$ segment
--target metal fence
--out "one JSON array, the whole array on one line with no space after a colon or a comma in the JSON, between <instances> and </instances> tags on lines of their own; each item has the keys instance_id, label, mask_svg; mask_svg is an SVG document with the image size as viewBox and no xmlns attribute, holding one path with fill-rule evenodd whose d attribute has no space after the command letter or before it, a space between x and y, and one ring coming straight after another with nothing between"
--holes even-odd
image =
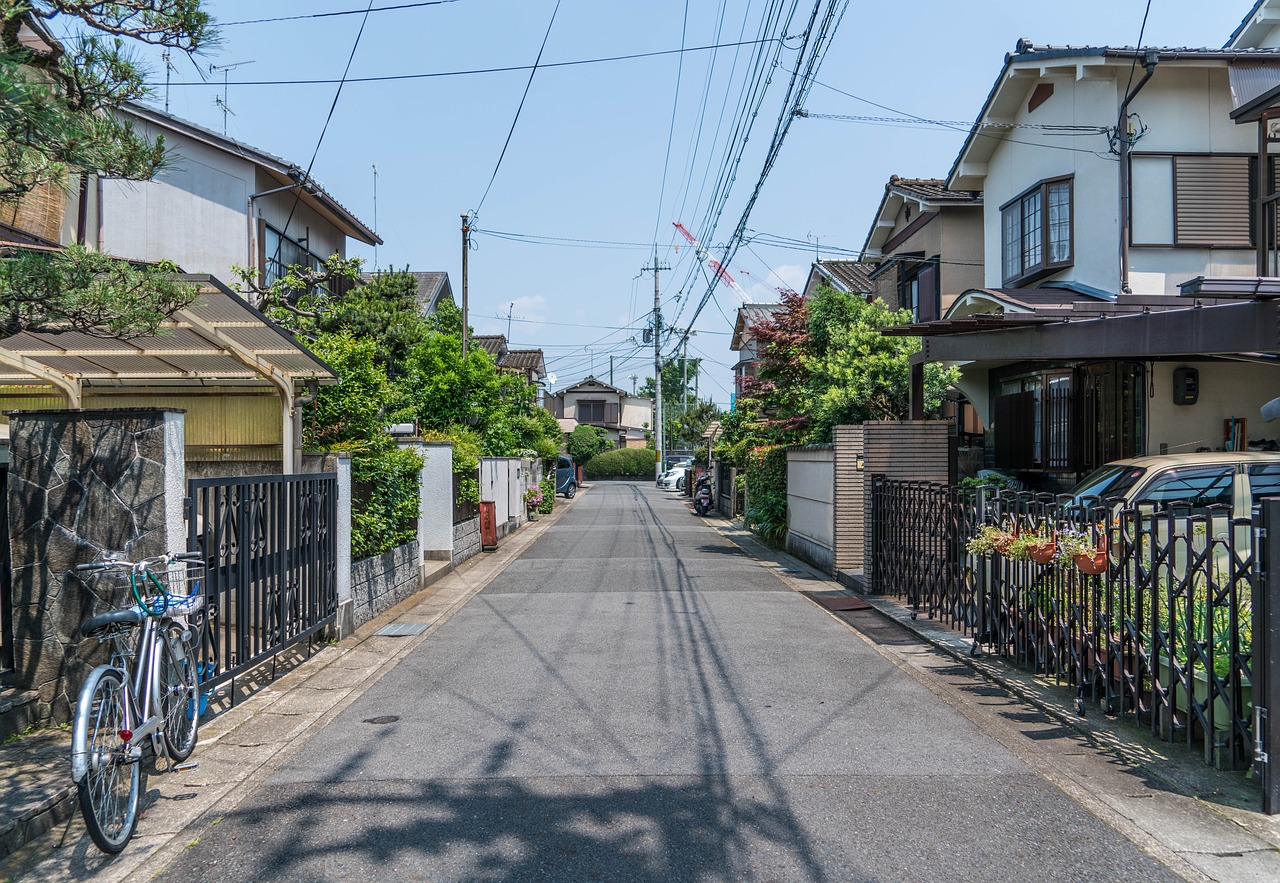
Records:
<instances>
[{"instance_id":1,"label":"metal fence","mask_svg":"<svg viewBox=\"0 0 1280 883\"><path fill-rule=\"evenodd\" d=\"M7 467L0 465L0 678L14 669L12 609L12 584L8 520ZM0 686L5 682L0 679Z\"/></svg>"},{"instance_id":2,"label":"metal fence","mask_svg":"<svg viewBox=\"0 0 1280 883\"><path fill-rule=\"evenodd\" d=\"M1074 688L1080 712L1092 701L1110 715L1127 716L1168 741L1180 741L1203 752L1206 761L1234 768L1246 768L1253 754L1253 601L1259 575L1259 533L1250 519L1233 517L1227 506L1128 509L1094 499L1078 505L1068 498L892 480L875 476L872 497L873 591L906 599L914 613L937 617L974 638L974 652L984 649ZM1093 558L1065 555L1071 544L1095 551Z\"/></svg>"},{"instance_id":3,"label":"metal fence","mask_svg":"<svg viewBox=\"0 0 1280 883\"><path fill-rule=\"evenodd\" d=\"M210 689L263 662L289 646L306 639L334 621L337 607L337 476L331 473L219 479L190 480L188 504L188 548L202 553L206 565L204 593L208 602L207 635L202 661L207 664L206 688Z\"/></svg>"}]
</instances>

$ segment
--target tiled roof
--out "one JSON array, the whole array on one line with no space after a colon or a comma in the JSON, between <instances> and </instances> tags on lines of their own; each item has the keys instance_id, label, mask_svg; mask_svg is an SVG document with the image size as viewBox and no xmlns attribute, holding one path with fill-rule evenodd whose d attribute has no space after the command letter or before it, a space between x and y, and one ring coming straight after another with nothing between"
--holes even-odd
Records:
<instances>
[{"instance_id":1,"label":"tiled roof","mask_svg":"<svg viewBox=\"0 0 1280 883\"><path fill-rule=\"evenodd\" d=\"M531 369L542 369L545 361L542 349L527 349L525 350L508 350L501 362L501 367L526 370Z\"/></svg>"},{"instance_id":2,"label":"tiled roof","mask_svg":"<svg viewBox=\"0 0 1280 883\"><path fill-rule=\"evenodd\" d=\"M506 340L505 335L476 335L471 338L472 343L482 348L491 355L497 357L506 349Z\"/></svg>"},{"instance_id":3,"label":"tiled roof","mask_svg":"<svg viewBox=\"0 0 1280 883\"><path fill-rule=\"evenodd\" d=\"M901 178L895 175L890 178L888 187L904 195L926 202L951 202L980 204L982 200L981 193L969 191L954 191L946 188L944 180L935 178L919 179Z\"/></svg>"},{"instance_id":4,"label":"tiled roof","mask_svg":"<svg viewBox=\"0 0 1280 883\"><path fill-rule=\"evenodd\" d=\"M424 316L433 313L441 300L447 300L453 303L453 296L447 273L443 272L416 272L410 272L416 282L416 299ZM359 279L366 284L374 279L377 273L361 273Z\"/></svg>"},{"instance_id":5,"label":"tiled roof","mask_svg":"<svg viewBox=\"0 0 1280 883\"><path fill-rule=\"evenodd\" d=\"M838 279L849 291L861 294L867 294L873 291L874 286L869 276L877 267L877 263L849 260L823 260L819 262L821 270Z\"/></svg>"}]
</instances>

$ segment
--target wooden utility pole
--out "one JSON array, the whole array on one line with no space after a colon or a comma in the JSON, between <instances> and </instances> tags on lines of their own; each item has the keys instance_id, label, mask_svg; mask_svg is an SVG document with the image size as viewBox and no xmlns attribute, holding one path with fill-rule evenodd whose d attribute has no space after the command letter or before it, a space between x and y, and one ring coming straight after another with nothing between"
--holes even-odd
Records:
<instances>
[{"instance_id":1,"label":"wooden utility pole","mask_svg":"<svg viewBox=\"0 0 1280 883\"><path fill-rule=\"evenodd\" d=\"M655 244L653 265L642 269L654 272L654 302L653 323L655 407L653 427L657 458L655 470L655 480L661 476L664 464L663 400L662 393L661 360L662 324L659 277L660 270L670 268L659 264L656 245Z\"/></svg>"}]
</instances>

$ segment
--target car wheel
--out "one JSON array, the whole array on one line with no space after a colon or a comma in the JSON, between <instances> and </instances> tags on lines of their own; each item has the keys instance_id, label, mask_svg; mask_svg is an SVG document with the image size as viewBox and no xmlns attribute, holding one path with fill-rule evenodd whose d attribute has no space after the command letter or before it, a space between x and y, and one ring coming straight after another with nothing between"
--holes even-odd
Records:
<instances>
[{"instance_id":1,"label":"car wheel","mask_svg":"<svg viewBox=\"0 0 1280 883\"><path fill-rule=\"evenodd\" d=\"M684 490L686 485L685 479L682 477L676 480L676 490Z\"/></svg>"},{"instance_id":2,"label":"car wheel","mask_svg":"<svg viewBox=\"0 0 1280 883\"><path fill-rule=\"evenodd\" d=\"M576 483L571 483L565 488L564 495L566 499L571 499L575 497L577 487Z\"/></svg>"}]
</instances>

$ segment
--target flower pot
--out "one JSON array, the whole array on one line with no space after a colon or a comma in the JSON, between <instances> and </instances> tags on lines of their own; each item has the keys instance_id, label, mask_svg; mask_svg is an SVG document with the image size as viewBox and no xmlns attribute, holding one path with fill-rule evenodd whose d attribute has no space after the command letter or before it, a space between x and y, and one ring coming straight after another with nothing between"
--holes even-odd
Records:
<instances>
[{"instance_id":1,"label":"flower pot","mask_svg":"<svg viewBox=\"0 0 1280 883\"><path fill-rule=\"evenodd\" d=\"M1041 543L1029 546L1028 551L1030 556L1033 561L1039 564L1044 565L1051 563L1057 551L1057 545L1055 541L1051 540L1047 540Z\"/></svg>"},{"instance_id":2,"label":"flower pot","mask_svg":"<svg viewBox=\"0 0 1280 883\"><path fill-rule=\"evenodd\" d=\"M1096 575L1104 573L1107 569L1109 564L1106 549L1101 549L1091 555L1080 553L1074 555L1073 560L1076 567L1083 573L1087 575Z\"/></svg>"}]
</instances>

